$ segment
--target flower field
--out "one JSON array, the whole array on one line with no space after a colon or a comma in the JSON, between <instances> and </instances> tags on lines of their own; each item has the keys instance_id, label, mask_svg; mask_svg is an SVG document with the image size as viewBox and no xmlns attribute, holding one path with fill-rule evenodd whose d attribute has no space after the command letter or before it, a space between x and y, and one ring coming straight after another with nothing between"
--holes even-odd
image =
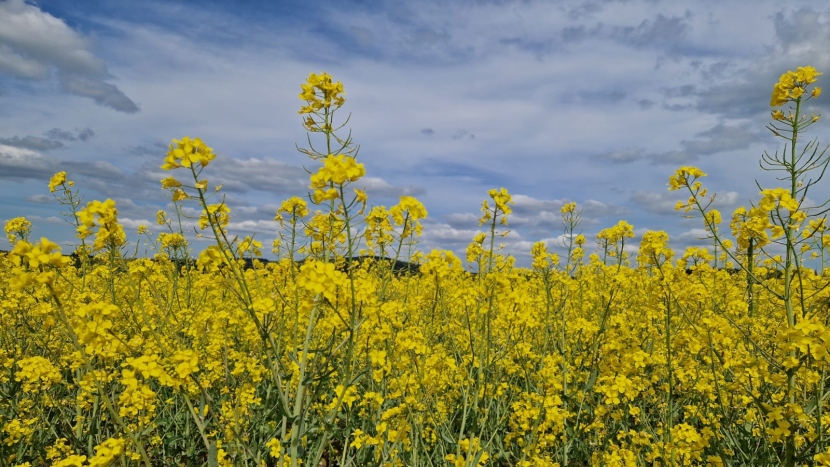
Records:
<instances>
[{"instance_id":1,"label":"flower field","mask_svg":"<svg viewBox=\"0 0 830 467\"><path fill-rule=\"evenodd\" d=\"M137 233L156 250L153 258L134 257L112 200L84 202L70 175L58 172L48 184L77 231L77 255L65 257L56 243L35 238L25 217L8 220L4 226L13 248L0 263L0 466L479 466L664 466L830 465L830 415L827 408L830 355L830 272L824 269L830 238L824 205L807 199L830 161L819 143L802 136L820 117L803 113L803 103L821 95L816 69L805 67L784 74L774 86L770 130L785 141L785 151L763 155L762 168L777 171L782 187L761 187L758 197L733 213L716 212L701 169L683 166L667 179L680 215L692 216L708 234L709 247L674 251L666 232L647 232L635 243L634 227L623 220L590 239L581 234L581 208L575 202L562 207L563 249L537 242L532 249L532 267L519 267L498 241L509 234L512 198L504 187L482 195L481 233L472 239L463 259L448 251L419 251L418 241L427 209L416 199L404 195L394 207L374 206L360 185L365 172L343 118L344 86L325 74L312 74L302 86L300 115L309 134L310 193L283 201L273 224L280 237L271 247L278 261L259 262L264 246L254 238L236 236L229 227L233 206L226 205L221 188L209 182L215 153L202 139L175 139L161 166L170 176L160 182L170 193L173 209L158 213L159 235L142 226ZM191 222L210 243L194 243L186 223ZM199 218L187 219L188 208L202 212Z\"/></svg>"}]
</instances>

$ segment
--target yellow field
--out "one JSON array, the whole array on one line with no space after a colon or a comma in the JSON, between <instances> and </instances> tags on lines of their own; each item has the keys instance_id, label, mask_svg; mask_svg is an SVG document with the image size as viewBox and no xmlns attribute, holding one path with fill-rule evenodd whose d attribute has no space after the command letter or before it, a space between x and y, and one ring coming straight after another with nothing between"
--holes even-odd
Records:
<instances>
[{"instance_id":1,"label":"yellow field","mask_svg":"<svg viewBox=\"0 0 830 467\"><path fill-rule=\"evenodd\" d=\"M683 166L668 181L678 195L678 210L697 217L710 234L711 247L674 252L664 231L643 234L637 255L627 253L634 229L624 221L601 232L595 242L579 235L580 207L571 203L562 209L566 244L561 258L536 243L531 268L520 268L498 245L511 216L511 194L493 189L482 205L482 233L472 240L464 262L448 251L419 252L417 245L426 209L410 196L389 210L372 206L358 183L366 169L353 158L355 145L335 126L335 114L345 102L342 85L327 75L311 75L302 92L304 124L325 150L302 150L315 161L310 197L285 200L274 223L282 238L272 247L281 260L245 269L243 259L261 255L259 242L227 230L231 214L219 188L208 183L214 151L199 139L174 140L163 166L172 175L161 182L171 193L177 212L159 213L158 223L169 231L155 236L144 226L138 232L158 251L153 259L131 258L113 200L80 205L78 189L61 172L49 184L77 228L79 260L74 263L47 240L29 241L30 225L23 217L7 221L5 229L15 249L0 264L0 466L211 465L324 466L830 465L828 395L830 273L824 271L825 251L830 240L821 208L809 209L804 197L829 160L815 143L799 144L802 132L819 118L801 115L802 102L820 96L815 70L807 66L783 75L773 92L772 130L790 141L784 154L766 162L783 173L783 188L764 189L757 200L734 213L729 226L710 208L701 170ZM183 207L201 209L198 227L213 243L190 262ZM410 268L393 270L390 261L346 261L361 254L412 262Z\"/></svg>"}]
</instances>

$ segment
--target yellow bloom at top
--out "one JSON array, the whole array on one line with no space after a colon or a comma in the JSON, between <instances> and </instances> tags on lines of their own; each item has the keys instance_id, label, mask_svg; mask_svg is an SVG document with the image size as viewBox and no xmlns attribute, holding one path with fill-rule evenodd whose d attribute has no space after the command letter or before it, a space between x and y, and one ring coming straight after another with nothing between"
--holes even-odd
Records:
<instances>
[{"instance_id":1,"label":"yellow bloom at top","mask_svg":"<svg viewBox=\"0 0 830 467\"><path fill-rule=\"evenodd\" d=\"M390 208L390 213L395 223L399 225L404 224L404 219L403 212L407 212L411 221L416 221L427 217L427 212L422 203L415 198L410 196L401 196L399 204Z\"/></svg>"},{"instance_id":2,"label":"yellow bloom at top","mask_svg":"<svg viewBox=\"0 0 830 467\"><path fill-rule=\"evenodd\" d=\"M298 97L307 102L308 105L302 107L298 113L305 114L315 112L325 108L330 108L333 103L336 108L342 106L345 101L343 86L340 82L333 82L331 76L325 73L317 74L311 73L306 84L301 85L302 91Z\"/></svg>"},{"instance_id":3,"label":"yellow bloom at top","mask_svg":"<svg viewBox=\"0 0 830 467\"><path fill-rule=\"evenodd\" d=\"M427 217L428 213L422 203L415 198L410 196L401 196L399 204L390 208L389 212L396 225L404 225L405 221L404 211L406 212L408 221L405 226L402 236L407 236L413 233L420 235L422 231L422 226L418 221Z\"/></svg>"},{"instance_id":4,"label":"yellow bloom at top","mask_svg":"<svg viewBox=\"0 0 830 467\"><path fill-rule=\"evenodd\" d=\"M21 240L27 240L30 232L32 224L24 217L18 217L6 221L4 228L10 243L14 244L18 238Z\"/></svg>"},{"instance_id":5,"label":"yellow bloom at top","mask_svg":"<svg viewBox=\"0 0 830 467\"><path fill-rule=\"evenodd\" d=\"M683 166L675 172L675 174L670 179L669 186L669 190L672 191L679 189L690 184L690 178L693 180L707 175L699 169L695 167L689 167Z\"/></svg>"},{"instance_id":6,"label":"yellow bloom at top","mask_svg":"<svg viewBox=\"0 0 830 467\"><path fill-rule=\"evenodd\" d=\"M493 189L488 191L489 196L493 199L496 205L496 209L502 211L503 214L508 214L512 213L512 211L508 204L514 204L512 197L505 188L501 187L499 190Z\"/></svg>"},{"instance_id":7,"label":"yellow bloom at top","mask_svg":"<svg viewBox=\"0 0 830 467\"><path fill-rule=\"evenodd\" d=\"M164 163L161 168L165 170L175 169L181 167L190 167L194 164L199 164L203 167L208 165L216 156L212 148L208 147L201 139L185 137L180 140L173 140Z\"/></svg>"},{"instance_id":8,"label":"yellow bloom at top","mask_svg":"<svg viewBox=\"0 0 830 467\"><path fill-rule=\"evenodd\" d=\"M71 181L67 182L66 173L67 172L63 171L55 174L53 176L50 180L49 183L50 192L53 193L57 191L57 187L62 185L66 183L69 186L73 186L74 182Z\"/></svg>"},{"instance_id":9,"label":"yellow bloom at top","mask_svg":"<svg viewBox=\"0 0 830 467\"><path fill-rule=\"evenodd\" d=\"M808 66L797 68L796 72L790 71L780 76L778 83L774 85L770 103L771 107L775 107L786 104L791 99L798 99L805 91L806 86L816 81L816 77L822 74L813 67ZM819 92L813 91L813 97L818 97L821 91L817 88Z\"/></svg>"},{"instance_id":10,"label":"yellow bloom at top","mask_svg":"<svg viewBox=\"0 0 830 467\"><path fill-rule=\"evenodd\" d=\"M277 212L274 220L275 222L283 220L283 213L290 215L292 219L301 218L307 216L309 213L306 202L302 199L296 196L286 200L284 200Z\"/></svg>"},{"instance_id":11,"label":"yellow bloom at top","mask_svg":"<svg viewBox=\"0 0 830 467\"><path fill-rule=\"evenodd\" d=\"M562 214L570 213L574 212L576 208L576 202L572 202L566 204L562 206L561 211Z\"/></svg>"},{"instance_id":12,"label":"yellow bloom at top","mask_svg":"<svg viewBox=\"0 0 830 467\"><path fill-rule=\"evenodd\" d=\"M625 221L620 221L617 225L610 228L604 229L597 235L597 240L606 240L610 243L615 243L627 237L632 238L634 237L633 226Z\"/></svg>"}]
</instances>

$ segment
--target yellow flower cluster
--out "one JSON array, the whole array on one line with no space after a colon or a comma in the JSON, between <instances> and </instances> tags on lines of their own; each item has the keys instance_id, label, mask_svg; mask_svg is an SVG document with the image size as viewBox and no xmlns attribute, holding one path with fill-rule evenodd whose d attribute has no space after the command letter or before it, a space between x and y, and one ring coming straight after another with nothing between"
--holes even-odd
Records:
<instances>
[{"instance_id":1,"label":"yellow flower cluster","mask_svg":"<svg viewBox=\"0 0 830 467\"><path fill-rule=\"evenodd\" d=\"M672 250L668 248L669 235L663 231L648 231L643 234L639 250L640 259L644 264L655 265L661 264L664 261L670 261L673 256Z\"/></svg>"},{"instance_id":2,"label":"yellow flower cluster","mask_svg":"<svg viewBox=\"0 0 830 467\"><path fill-rule=\"evenodd\" d=\"M159 233L158 239L161 245L162 249L169 249L184 248L187 246L187 242L184 236L178 233Z\"/></svg>"},{"instance_id":3,"label":"yellow flower cluster","mask_svg":"<svg viewBox=\"0 0 830 467\"><path fill-rule=\"evenodd\" d=\"M20 217L6 220L4 230L10 243L14 245L18 240L27 241L30 233L32 224L24 217Z\"/></svg>"},{"instance_id":4,"label":"yellow flower cluster","mask_svg":"<svg viewBox=\"0 0 830 467\"><path fill-rule=\"evenodd\" d=\"M318 169L316 174L311 175L310 179L311 183L310 188L314 190L313 196L315 203L319 204L324 201L336 199L341 195L336 187L348 182L354 182L365 176L365 171L364 164L356 162L354 157L343 155L330 155L324 159L324 165Z\"/></svg>"},{"instance_id":5,"label":"yellow flower cluster","mask_svg":"<svg viewBox=\"0 0 830 467\"><path fill-rule=\"evenodd\" d=\"M392 218L394 223L400 226L404 226L402 236L406 237L412 234L420 235L422 230L419 220L426 218L428 214L422 203L413 197L409 196L401 196L398 204L389 209L389 214Z\"/></svg>"},{"instance_id":6,"label":"yellow flower cluster","mask_svg":"<svg viewBox=\"0 0 830 467\"><path fill-rule=\"evenodd\" d=\"M117 221L118 210L115 207L115 201L108 199L102 202L96 200L88 203L87 207L78 212L78 220L80 224L78 228L78 238L85 239L92 235L92 230L96 225L96 220L99 226L93 247L94 250L102 250L110 246L116 246L123 245L126 241L126 236L121 225Z\"/></svg>"},{"instance_id":7,"label":"yellow flower cluster","mask_svg":"<svg viewBox=\"0 0 830 467\"><path fill-rule=\"evenodd\" d=\"M48 184L51 193L55 193L58 187L63 186L66 190L74 186L74 181L67 181L67 173L62 171L55 174L51 178Z\"/></svg>"},{"instance_id":8,"label":"yellow flower cluster","mask_svg":"<svg viewBox=\"0 0 830 467\"><path fill-rule=\"evenodd\" d=\"M543 271L547 270L559 264L559 260L558 255L554 254L548 252L546 242L535 242L530 253L533 259L532 265L533 269Z\"/></svg>"},{"instance_id":9,"label":"yellow flower cluster","mask_svg":"<svg viewBox=\"0 0 830 467\"><path fill-rule=\"evenodd\" d=\"M816 81L818 76L823 75L814 68L810 66L796 68L795 72L789 71L781 76L778 83L775 84L770 103L770 106L775 107L783 105L792 100L800 99L805 91L806 86ZM813 97L817 97L821 92L821 88L815 88L813 92Z\"/></svg>"},{"instance_id":10,"label":"yellow flower cluster","mask_svg":"<svg viewBox=\"0 0 830 467\"><path fill-rule=\"evenodd\" d=\"M275 222L284 220L283 214L289 215L291 218L290 222L294 223L299 219L308 215L309 211L307 207L307 203L301 198L295 196L283 201L278 211L274 220Z\"/></svg>"},{"instance_id":11,"label":"yellow flower cluster","mask_svg":"<svg viewBox=\"0 0 830 467\"><path fill-rule=\"evenodd\" d=\"M28 392L35 391L48 391L54 384L58 383L62 380L59 370L47 359L40 356L36 356L20 360L17 363L19 370L15 376L15 380L23 383L23 390Z\"/></svg>"},{"instance_id":12,"label":"yellow flower cluster","mask_svg":"<svg viewBox=\"0 0 830 467\"><path fill-rule=\"evenodd\" d=\"M345 102L343 86L339 81L333 82L331 76L325 73L317 74L311 73L308 78L306 84L301 84L302 92L299 96L300 99L306 101L307 105L302 107L298 113L305 114L316 112L322 109L328 110L332 105L336 108L342 106Z\"/></svg>"},{"instance_id":13,"label":"yellow flower cluster","mask_svg":"<svg viewBox=\"0 0 830 467\"><path fill-rule=\"evenodd\" d=\"M212 149L203 143L201 139L197 138L192 139L188 137L185 137L180 140L173 140L163 164L161 168L165 170L170 170L182 167L190 168L198 166L202 167L206 167L216 156Z\"/></svg>"},{"instance_id":14,"label":"yellow flower cluster","mask_svg":"<svg viewBox=\"0 0 830 467\"><path fill-rule=\"evenodd\" d=\"M229 215L231 210L226 204L223 203L219 204L213 204L204 209L200 216L199 223L199 228L204 231L209 225L213 225L220 229L222 229L228 225L230 221Z\"/></svg>"},{"instance_id":15,"label":"yellow flower cluster","mask_svg":"<svg viewBox=\"0 0 830 467\"><path fill-rule=\"evenodd\" d=\"M799 207L798 201L791 197L790 191L782 188L762 190L761 194L763 197L757 206L768 213L779 207L786 209L791 212L797 211Z\"/></svg>"},{"instance_id":16,"label":"yellow flower cluster","mask_svg":"<svg viewBox=\"0 0 830 467\"><path fill-rule=\"evenodd\" d=\"M670 179L669 184L669 190L672 191L691 186L695 190L700 182L696 182L696 179L707 175L699 169L695 167L689 167L683 166L675 172L675 174Z\"/></svg>"},{"instance_id":17,"label":"yellow flower cluster","mask_svg":"<svg viewBox=\"0 0 830 467\"><path fill-rule=\"evenodd\" d=\"M493 189L488 191L488 194L495 204L495 206L491 208L488 203L487 200L483 201L481 211L485 213L479 220L479 225L487 223L492 219L496 219L500 217L500 224L507 225L507 214L512 213L512 210L508 204L513 204L512 197L504 187L497 190Z\"/></svg>"},{"instance_id":18,"label":"yellow flower cluster","mask_svg":"<svg viewBox=\"0 0 830 467\"><path fill-rule=\"evenodd\" d=\"M383 206L375 206L365 216L365 238L367 246L371 248L377 246L384 252L386 246L391 245L395 238L390 234L395 230L390 220L390 212ZM401 218L401 223L403 222L403 218Z\"/></svg>"},{"instance_id":19,"label":"yellow flower cluster","mask_svg":"<svg viewBox=\"0 0 830 467\"><path fill-rule=\"evenodd\" d=\"M297 286L309 291L315 294L319 294L331 301L335 301L337 297L337 289L342 286L345 280L345 275L341 272L336 270L335 264L318 261L311 261L304 264L300 269L300 273L297 278Z\"/></svg>"},{"instance_id":20,"label":"yellow flower cluster","mask_svg":"<svg viewBox=\"0 0 830 467\"><path fill-rule=\"evenodd\" d=\"M14 268L14 275L10 281L10 285L18 290L24 288L35 282L43 284L53 284L55 277L55 271L44 267L49 266L55 269L65 267L70 263L70 259L60 254L61 247L45 238L42 238L40 243L33 245L25 241L19 241L8 255L10 261Z\"/></svg>"},{"instance_id":21,"label":"yellow flower cluster","mask_svg":"<svg viewBox=\"0 0 830 467\"><path fill-rule=\"evenodd\" d=\"M625 238L633 238L635 237L632 225L625 221L620 221L616 226L601 230L597 237L600 240L604 240L611 244L617 244Z\"/></svg>"}]
</instances>

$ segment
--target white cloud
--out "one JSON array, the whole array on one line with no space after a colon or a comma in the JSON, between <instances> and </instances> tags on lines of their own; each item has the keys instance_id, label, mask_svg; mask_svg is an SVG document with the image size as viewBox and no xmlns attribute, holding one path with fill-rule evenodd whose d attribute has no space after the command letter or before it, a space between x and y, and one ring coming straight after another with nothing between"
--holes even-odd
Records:
<instances>
[{"instance_id":1,"label":"white cloud","mask_svg":"<svg viewBox=\"0 0 830 467\"><path fill-rule=\"evenodd\" d=\"M51 68L58 70L59 80L63 88L70 93L91 98L98 104L129 113L138 111L137 105L115 86L104 81L107 77L107 70L104 61L93 55L91 41L72 29L63 21L22 0L7 0L0 3L0 72L23 78L38 80L48 79Z\"/></svg>"},{"instance_id":2,"label":"white cloud","mask_svg":"<svg viewBox=\"0 0 830 467\"><path fill-rule=\"evenodd\" d=\"M677 192L653 192L642 190L635 190L631 196L631 200L650 213L662 215L667 215L676 214L675 207L680 200L686 200L682 195L678 195Z\"/></svg>"},{"instance_id":3,"label":"white cloud","mask_svg":"<svg viewBox=\"0 0 830 467\"><path fill-rule=\"evenodd\" d=\"M51 196L44 194L34 194L36 195L27 196L25 199L27 203L38 204L51 204L57 201L53 196Z\"/></svg>"},{"instance_id":4,"label":"white cloud","mask_svg":"<svg viewBox=\"0 0 830 467\"><path fill-rule=\"evenodd\" d=\"M378 177L364 177L352 185L355 187L365 187L366 195L387 198L396 198L400 196L418 196L427 193L422 187L416 186L411 186L403 187L393 186L383 179Z\"/></svg>"},{"instance_id":5,"label":"white cloud","mask_svg":"<svg viewBox=\"0 0 830 467\"><path fill-rule=\"evenodd\" d=\"M470 213L453 213L442 216L442 219L449 225L454 228L465 228L474 227L478 226L479 217L474 214Z\"/></svg>"},{"instance_id":6,"label":"white cloud","mask_svg":"<svg viewBox=\"0 0 830 467\"><path fill-rule=\"evenodd\" d=\"M21 179L32 178L41 179L53 175L54 161L35 151L28 149L5 145L0 145L0 176L7 179Z\"/></svg>"}]
</instances>

